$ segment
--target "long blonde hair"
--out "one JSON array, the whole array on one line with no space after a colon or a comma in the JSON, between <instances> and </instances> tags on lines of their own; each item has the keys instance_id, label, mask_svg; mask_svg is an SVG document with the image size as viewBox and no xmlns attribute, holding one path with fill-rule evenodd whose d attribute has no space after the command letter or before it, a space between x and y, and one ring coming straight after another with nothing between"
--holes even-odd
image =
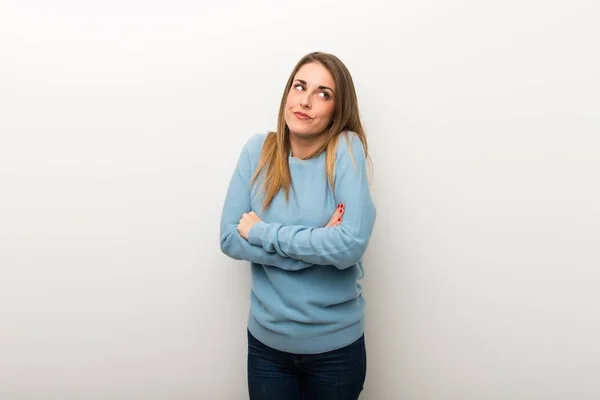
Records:
<instances>
[{"instance_id":1,"label":"long blonde hair","mask_svg":"<svg viewBox=\"0 0 600 400\"><path fill-rule=\"evenodd\" d=\"M363 144L365 155L368 159L367 138L361 121L356 93L352 78L348 70L341 60L331 54L320 52L314 52L306 55L297 63L290 75L284 90L280 105L276 132L269 132L263 146L258 165L251 181L253 185L260 175L264 172L263 192L264 190L263 208L267 209L278 192L283 188L288 201L291 184L291 176L289 166L290 143L289 130L285 120L285 109L287 97L297 72L303 65L314 62L322 64L331 73L337 88L334 95L335 105L332 125L324 132L325 137L324 143L305 159L313 158L325 151L327 156L325 160L327 180L334 191L334 176L336 156L336 151L340 134L346 131L351 131L357 134Z\"/></svg>"}]
</instances>

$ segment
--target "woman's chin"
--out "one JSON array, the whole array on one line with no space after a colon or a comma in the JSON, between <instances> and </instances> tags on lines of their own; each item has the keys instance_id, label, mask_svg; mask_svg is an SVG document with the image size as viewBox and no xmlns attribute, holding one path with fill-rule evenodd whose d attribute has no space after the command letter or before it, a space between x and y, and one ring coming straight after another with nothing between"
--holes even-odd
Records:
<instances>
[{"instance_id":1,"label":"woman's chin","mask_svg":"<svg viewBox=\"0 0 600 400\"><path fill-rule=\"evenodd\" d=\"M296 124L288 124L288 128L291 135L301 138L308 138L317 136L324 132L323 130L319 130L314 128L315 127L299 126Z\"/></svg>"}]
</instances>

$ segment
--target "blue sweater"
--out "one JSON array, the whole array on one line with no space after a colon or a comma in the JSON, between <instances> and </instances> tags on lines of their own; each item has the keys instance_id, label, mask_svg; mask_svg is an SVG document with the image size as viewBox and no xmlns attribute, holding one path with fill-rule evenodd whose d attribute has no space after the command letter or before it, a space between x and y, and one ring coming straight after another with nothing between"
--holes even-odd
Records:
<instances>
[{"instance_id":1,"label":"blue sweater","mask_svg":"<svg viewBox=\"0 0 600 400\"><path fill-rule=\"evenodd\" d=\"M364 333L364 303L361 286L357 281L363 277L362 257L367 247L377 214L369 190L364 149L357 135L351 133L342 135L338 142L335 172L335 197L328 182L325 170L325 153L306 161L289 156L292 186L288 203L283 190L278 193L267 210L262 207L262 181L258 180L250 189L250 180L257 167L266 134L252 136L242 150L228 189L222 213L220 228L221 250L231 258L250 261L252 273L251 304L247 329L260 341L277 350L299 354L313 354L337 349L353 343ZM262 220L251 228L248 241L239 235L237 227L242 214L253 210ZM340 202L346 204L342 223L334 227L325 227Z\"/></svg>"}]
</instances>

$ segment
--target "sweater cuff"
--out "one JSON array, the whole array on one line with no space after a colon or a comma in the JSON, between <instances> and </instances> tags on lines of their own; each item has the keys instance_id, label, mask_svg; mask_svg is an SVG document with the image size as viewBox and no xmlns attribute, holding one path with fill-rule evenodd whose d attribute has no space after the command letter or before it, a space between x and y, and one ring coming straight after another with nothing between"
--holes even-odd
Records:
<instances>
[{"instance_id":1,"label":"sweater cuff","mask_svg":"<svg viewBox=\"0 0 600 400\"><path fill-rule=\"evenodd\" d=\"M263 221L258 221L260 222L255 223L250 230L248 236L248 242L253 245L262 247L262 236L265 230L266 230L267 225L268 224Z\"/></svg>"}]
</instances>

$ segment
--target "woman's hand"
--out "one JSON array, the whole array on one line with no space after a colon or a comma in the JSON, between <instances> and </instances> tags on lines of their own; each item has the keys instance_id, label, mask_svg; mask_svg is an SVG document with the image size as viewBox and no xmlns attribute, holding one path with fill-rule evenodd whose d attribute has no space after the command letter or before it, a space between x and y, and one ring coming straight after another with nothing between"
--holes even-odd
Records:
<instances>
[{"instance_id":1,"label":"woman's hand","mask_svg":"<svg viewBox=\"0 0 600 400\"><path fill-rule=\"evenodd\" d=\"M336 210L332 216L329 222L325 227L332 227L340 225L342 222L342 217L344 212L345 206L343 203L339 204Z\"/></svg>"},{"instance_id":2,"label":"woman's hand","mask_svg":"<svg viewBox=\"0 0 600 400\"><path fill-rule=\"evenodd\" d=\"M248 213L244 213L238 223L237 230L244 239L248 240L249 233L251 229L256 223L262 221L255 212L252 211ZM337 226L341 224L343 219L342 217L344 212L345 205L343 204L339 204L336 210L333 214L329 222L325 227L333 227Z\"/></svg>"},{"instance_id":3,"label":"woman's hand","mask_svg":"<svg viewBox=\"0 0 600 400\"><path fill-rule=\"evenodd\" d=\"M244 213L241 218L237 227L237 230L242 237L247 240L250 230L254 224L261 221L261 220L253 211L248 213Z\"/></svg>"}]
</instances>

